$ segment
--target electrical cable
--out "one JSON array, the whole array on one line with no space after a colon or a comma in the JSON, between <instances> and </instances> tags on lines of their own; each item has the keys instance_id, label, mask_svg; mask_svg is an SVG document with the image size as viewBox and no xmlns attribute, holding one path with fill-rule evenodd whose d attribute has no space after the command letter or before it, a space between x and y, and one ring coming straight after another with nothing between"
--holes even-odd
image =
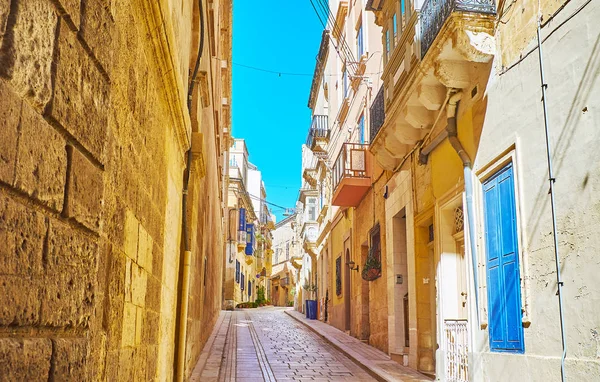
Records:
<instances>
[{"instance_id":1,"label":"electrical cable","mask_svg":"<svg viewBox=\"0 0 600 382\"><path fill-rule=\"evenodd\" d=\"M289 72L273 70L244 64L237 63L233 62L232 65L245 68L247 69L259 71L267 73L276 74L280 76L282 75L295 76L307 76L311 77L314 76L314 73L303 73ZM369 75L378 75L384 73L382 71L375 73L366 73L362 76ZM323 74L323 76L330 77L338 77L340 74ZM373 53L370 57L379 52L379 51Z\"/></svg>"}]
</instances>

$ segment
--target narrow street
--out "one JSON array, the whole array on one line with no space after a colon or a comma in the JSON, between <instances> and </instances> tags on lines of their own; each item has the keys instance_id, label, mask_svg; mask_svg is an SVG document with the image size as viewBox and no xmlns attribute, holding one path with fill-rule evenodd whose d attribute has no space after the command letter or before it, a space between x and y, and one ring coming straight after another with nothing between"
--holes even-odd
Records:
<instances>
[{"instance_id":1,"label":"narrow street","mask_svg":"<svg viewBox=\"0 0 600 382\"><path fill-rule=\"evenodd\" d=\"M197 366L190 381L245 381L249 382L268 381L375 381L372 377L352 361L317 335L285 313L285 308L276 308L270 307L248 310L228 311L223 313L221 324L216 326L213 346L206 346L201 357L208 356L208 360L203 368Z\"/></svg>"}]
</instances>

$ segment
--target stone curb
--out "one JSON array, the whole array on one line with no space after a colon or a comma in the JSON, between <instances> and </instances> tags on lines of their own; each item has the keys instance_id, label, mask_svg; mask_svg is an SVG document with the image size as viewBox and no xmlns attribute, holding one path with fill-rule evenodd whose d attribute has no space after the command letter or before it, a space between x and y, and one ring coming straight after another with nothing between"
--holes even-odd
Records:
<instances>
[{"instance_id":1,"label":"stone curb","mask_svg":"<svg viewBox=\"0 0 600 382\"><path fill-rule=\"evenodd\" d=\"M380 382L397 382L397 380L387 378L376 370L373 370L378 367L369 366L365 362L365 360L361 357L345 349L337 343L337 341L331 339L315 327L312 326L292 314L290 310L286 310L285 313L292 318L306 326L309 329L318 335L336 349L342 353L349 358L364 370L370 375Z\"/></svg>"},{"instance_id":2,"label":"stone curb","mask_svg":"<svg viewBox=\"0 0 600 382\"><path fill-rule=\"evenodd\" d=\"M285 310L286 314L304 325L322 338L332 346L345 355L378 381L392 382L396 382L404 380L392 375L379 365L388 363L402 367L390 358L390 359L383 362L375 362L367 359L357 352L352 350L334 338L329 337L326 333L318 328L317 325L312 325L308 322L297 315L293 314L294 310ZM408 381L432 381L432 379L428 377L415 372L411 370L406 372L411 375L406 375ZM319 321L313 320L323 325L328 325ZM364 346L370 346L365 344Z\"/></svg>"}]
</instances>

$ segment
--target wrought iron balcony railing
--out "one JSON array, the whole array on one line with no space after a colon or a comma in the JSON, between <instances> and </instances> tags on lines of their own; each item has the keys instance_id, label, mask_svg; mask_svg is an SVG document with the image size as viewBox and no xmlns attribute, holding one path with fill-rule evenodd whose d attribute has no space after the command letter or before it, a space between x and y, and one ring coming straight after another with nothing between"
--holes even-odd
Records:
<instances>
[{"instance_id":1,"label":"wrought iron balcony railing","mask_svg":"<svg viewBox=\"0 0 600 382\"><path fill-rule=\"evenodd\" d=\"M375 138L382 126L385 120L384 94L384 87L382 86L378 92L370 108L370 142L374 142Z\"/></svg>"},{"instance_id":2,"label":"wrought iron balcony railing","mask_svg":"<svg viewBox=\"0 0 600 382\"><path fill-rule=\"evenodd\" d=\"M334 188L336 190L341 180L347 177L352 178L368 178L369 176L367 169L367 151L369 146L364 144L350 143L344 143L342 148L335 162L332 175Z\"/></svg>"},{"instance_id":3,"label":"wrought iron balcony railing","mask_svg":"<svg viewBox=\"0 0 600 382\"><path fill-rule=\"evenodd\" d=\"M314 143L316 139L321 138L328 138L330 133L328 123L328 115L314 115L312 121L307 138L306 143L307 146L312 149Z\"/></svg>"},{"instance_id":4,"label":"wrought iron balcony railing","mask_svg":"<svg viewBox=\"0 0 600 382\"><path fill-rule=\"evenodd\" d=\"M495 0L427 0L420 11L421 25L421 58L423 58L433 43L435 39L452 12L456 11L465 12L487 14L496 14L496 9Z\"/></svg>"}]
</instances>

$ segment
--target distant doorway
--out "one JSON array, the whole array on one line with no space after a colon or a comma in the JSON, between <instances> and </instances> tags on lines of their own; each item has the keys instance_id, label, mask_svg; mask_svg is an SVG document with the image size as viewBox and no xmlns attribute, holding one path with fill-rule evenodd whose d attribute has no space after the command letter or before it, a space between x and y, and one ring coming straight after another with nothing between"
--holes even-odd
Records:
<instances>
[{"instance_id":1,"label":"distant doorway","mask_svg":"<svg viewBox=\"0 0 600 382\"><path fill-rule=\"evenodd\" d=\"M344 318L345 316L344 325L344 330L350 330L351 326L351 294L350 271L349 267L347 264L351 261L350 250L346 247L349 241L345 241L345 262L343 266L344 272L344 311L345 309Z\"/></svg>"}]
</instances>

